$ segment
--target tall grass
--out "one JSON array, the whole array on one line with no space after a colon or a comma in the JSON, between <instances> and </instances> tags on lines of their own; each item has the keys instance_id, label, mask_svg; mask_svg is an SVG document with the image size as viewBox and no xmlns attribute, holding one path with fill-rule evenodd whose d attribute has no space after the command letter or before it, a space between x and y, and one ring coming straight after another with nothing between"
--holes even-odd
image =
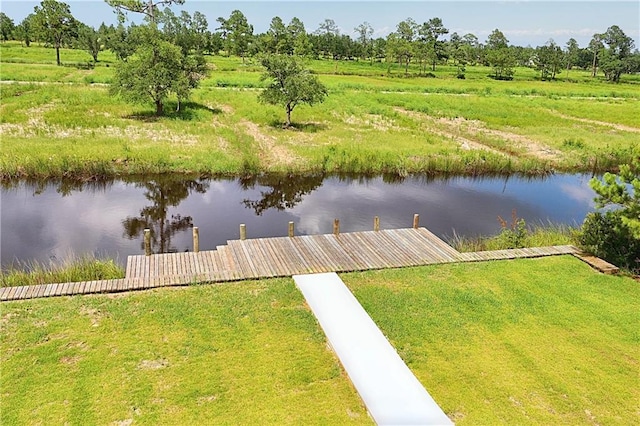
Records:
<instances>
[{"instance_id":1,"label":"tall grass","mask_svg":"<svg viewBox=\"0 0 640 426\"><path fill-rule=\"evenodd\" d=\"M79 257L71 256L61 262L48 264L35 261L15 264L5 269L0 270L0 287L31 285L99 280L124 278L125 270L112 259L100 259L93 256L87 256Z\"/></svg>"}]
</instances>

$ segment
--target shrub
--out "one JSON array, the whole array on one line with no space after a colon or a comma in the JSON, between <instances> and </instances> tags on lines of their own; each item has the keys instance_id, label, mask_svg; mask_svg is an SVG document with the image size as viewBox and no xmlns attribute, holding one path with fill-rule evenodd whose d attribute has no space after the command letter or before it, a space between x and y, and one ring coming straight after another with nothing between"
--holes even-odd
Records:
<instances>
[{"instance_id":1,"label":"shrub","mask_svg":"<svg viewBox=\"0 0 640 426\"><path fill-rule=\"evenodd\" d=\"M501 232L497 238L502 246L509 249L518 248L523 248L527 237L527 229L525 220L517 217L516 210L512 210L511 222L509 224L506 220L499 216L498 217L501 227Z\"/></svg>"},{"instance_id":2,"label":"shrub","mask_svg":"<svg viewBox=\"0 0 640 426\"><path fill-rule=\"evenodd\" d=\"M632 230L626 225L618 211L610 211L605 213L595 212L588 214L583 224L579 237L579 243L584 250L620 267L635 273L640 273L640 240L634 236Z\"/></svg>"}]
</instances>

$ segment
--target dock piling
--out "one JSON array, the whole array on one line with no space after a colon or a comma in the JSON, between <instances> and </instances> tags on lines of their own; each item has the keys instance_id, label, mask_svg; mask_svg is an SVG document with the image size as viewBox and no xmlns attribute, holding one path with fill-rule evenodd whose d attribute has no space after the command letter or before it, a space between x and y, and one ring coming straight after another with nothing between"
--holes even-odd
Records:
<instances>
[{"instance_id":1,"label":"dock piling","mask_svg":"<svg viewBox=\"0 0 640 426\"><path fill-rule=\"evenodd\" d=\"M151 249L151 230L149 229L144 229L144 246L145 254L146 256L150 256L152 254Z\"/></svg>"},{"instance_id":2,"label":"dock piling","mask_svg":"<svg viewBox=\"0 0 640 426\"><path fill-rule=\"evenodd\" d=\"M193 251L196 253L200 252L199 251L199 228L197 227L193 227Z\"/></svg>"}]
</instances>

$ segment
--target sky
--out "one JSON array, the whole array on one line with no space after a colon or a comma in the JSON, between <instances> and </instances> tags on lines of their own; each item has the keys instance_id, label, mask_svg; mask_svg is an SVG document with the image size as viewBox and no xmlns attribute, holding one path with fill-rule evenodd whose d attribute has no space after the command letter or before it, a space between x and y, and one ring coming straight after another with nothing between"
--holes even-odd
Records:
<instances>
[{"instance_id":1,"label":"sky","mask_svg":"<svg viewBox=\"0 0 640 426\"><path fill-rule=\"evenodd\" d=\"M237 9L243 12L256 33L266 32L272 18L279 15L286 24L294 17L301 19L307 31L312 32L326 19L333 19L343 34L355 36L354 28L365 21L369 22L375 30L374 36L384 37L395 30L397 23L410 17L420 24L434 17L441 18L446 28L461 35L473 32L482 43L495 28L500 29L513 45L538 47L551 39L563 47L569 38L575 38L581 47L586 47L593 34L605 32L609 26L618 25L626 34L634 39L636 48L640 48L640 0L624 1L561 1L469 0L465 1L455 0L374 1L368 0L343 1L329 0L292 0L288 1L254 0L219 1L187 0L183 6L171 6L175 14L184 9L191 13L198 11L206 15L211 31L216 30L218 17L228 18L233 10ZM72 14L84 23L97 28L101 23L116 24L117 19L111 8L102 0L72 0L65 2L70 5ZM40 2L25 0L1 0L0 9L18 24ZM130 14L132 21L139 23L140 19Z\"/></svg>"}]
</instances>

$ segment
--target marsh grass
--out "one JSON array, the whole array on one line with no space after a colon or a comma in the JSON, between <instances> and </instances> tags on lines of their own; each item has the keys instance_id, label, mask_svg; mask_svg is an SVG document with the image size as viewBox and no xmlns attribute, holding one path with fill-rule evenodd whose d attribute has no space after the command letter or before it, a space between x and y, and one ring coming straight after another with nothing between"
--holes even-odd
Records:
<instances>
[{"instance_id":1,"label":"marsh grass","mask_svg":"<svg viewBox=\"0 0 640 426\"><path fill-rule=\"evenodd\" d=\"M549 222L550 223L530 224L526 225L524 235L520 242L522 247L540 247L558 245L571 245L578 246L578 227L568 225ZM461 252L469 252L493 250L499 250L513 248L510 240L500 234L489 236L478 236L466 237L455 234L447 238L448 243Z\"/></svg>"},{"instance_id":2,"label":"marsh grass","mask_svg":"<svg viewBox=\"0 0 640 426\"><path fill-rule=\"evenodd\" d=\"M640 324L637 282L629 278L608 276L596 272L571 255L547 258L458 264L347 274L343 279L410 368L445 412L457 425L492 424L536 425L541 424L638 424L637 402L640 397L638 385L638 332Z\"/></svg>"},{"instance_id":3,"label":"marsh grass","mask_svg":"<svg viewBox=\"0 0 640 426\"><path fill-rule=\"evenodd\" d=\"M10 267L0 270L0 287L31 285L99 280L124 278L125 270L112 259L102 259L91 256L78 257L70 256L60 262L41 263L35 261L15 264Z\"/></svg>"},{"instance_id":4,"label":"marsh grass","mask_svg":"<svg viewBox=\"0 0 640 426\"><path fill-rule=\"evenodd\" d=\"M197 286L106 296L64 297L3 304L0 339L2 359L0 424L172 424L272 424L276 425L323 424L372 424L358 396L329 348L322 332L290 278L237 284Z\"/></svg>"}]
</instances>

